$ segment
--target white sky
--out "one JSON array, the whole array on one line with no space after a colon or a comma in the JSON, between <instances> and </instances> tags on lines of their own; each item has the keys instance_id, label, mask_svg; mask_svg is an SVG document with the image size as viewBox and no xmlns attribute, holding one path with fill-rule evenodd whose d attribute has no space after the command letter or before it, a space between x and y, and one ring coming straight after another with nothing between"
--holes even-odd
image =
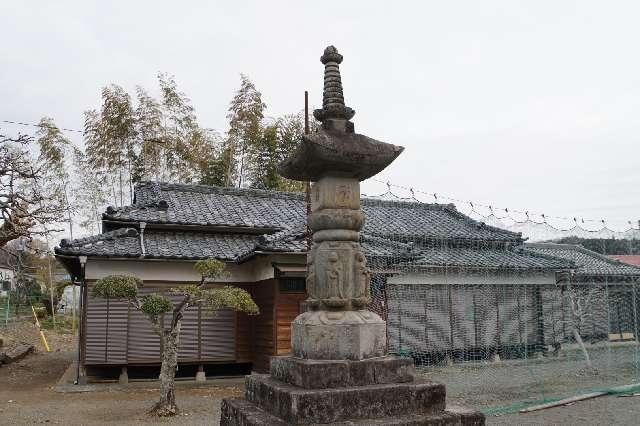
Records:
<instances>
[{"instance_id":1,"label":"white sky","mask_svg":"<svg viewBox=\"0 0 640 426\"><path fill-rule=\"evenodd\" d=\"M551 215L607 219L612 227L624 228L627 220L640 219L640 58L638 54L640 3L632 1L384 1L191 1L5 1L0 4L0 120L36 122L44 115L52 116L60 127L82 129L82 111L98 106L100 88L112 81L132 91L137 84L153 89L158 70L174 74L181 89L190 96L203 126L225 131L227 106L239 83L239 72L247 73L261 91L271 117L302 109L304 89L309 90L312 105L320 104L323 68L318 59L326 45L333 43L346 58L341 67L347 104L357 111L354 121L357 132L407 148L404 154L377 178L414 188L510 208L541 212ZM385 192L386 186L365 181L364 193ZM19 128L0 124L0 129L11 132ZM80 135L68 134L79 143Z\"/></svg>"}]
</instances>

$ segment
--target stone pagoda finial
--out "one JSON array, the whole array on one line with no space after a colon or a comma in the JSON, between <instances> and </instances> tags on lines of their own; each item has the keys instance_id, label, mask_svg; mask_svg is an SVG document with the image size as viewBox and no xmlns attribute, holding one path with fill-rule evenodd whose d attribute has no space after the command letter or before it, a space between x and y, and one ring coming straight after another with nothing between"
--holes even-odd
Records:
<instances>
[{"instance_id":1,"label":"stone pagoda finial","mask_svg":"<svg viewBox=\"0 0 640 426\"><path fill-rule=\"evenodd\" d=\"M355 133L354 125L350 120L355 114L354 110L345 106L339 66L343 59L334 46L328 46L321 57L321 62L325 65L324 80L323 108L314 111L314 116L323 123L317 131L302 136L302 141L294 154L279 165L278 170L282 176L294 180L315 182L328 175L353 178L362 181L378 173L390 164L402 151L402 147L378 141L363 135Z\"/></svg>"},{"instance_id":2,"label":"stone pagoda finial","mask_svg":"<svg viewBox=\"0 0 640 426\"><path fill-rule=\"evenodd\" d=\"M325 65L324 78L323 107L314 111L314 117L323 122L327 119L339 119L350 120L355 114L354 110L345 106L344 97L340 73L339 66L343 59L343 57L334 46L328 46L319 60Z\"/></svg>"}]
</instances>

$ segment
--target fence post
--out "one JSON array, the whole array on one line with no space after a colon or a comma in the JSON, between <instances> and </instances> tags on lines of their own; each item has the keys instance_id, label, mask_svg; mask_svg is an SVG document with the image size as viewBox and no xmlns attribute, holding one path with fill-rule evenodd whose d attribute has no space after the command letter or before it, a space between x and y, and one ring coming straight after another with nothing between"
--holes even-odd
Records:
<instances>
[{"instance_id":1,"label":"fence post","mask_svg":"<svg viewBox=\"0 0 640 426\"><path fill-rule=\"evenodd\" d=\"M5 313L5 326L8 326L9 318L10 300L10 292L7 292L6 304Z\"/></svg>"}]
</instances>

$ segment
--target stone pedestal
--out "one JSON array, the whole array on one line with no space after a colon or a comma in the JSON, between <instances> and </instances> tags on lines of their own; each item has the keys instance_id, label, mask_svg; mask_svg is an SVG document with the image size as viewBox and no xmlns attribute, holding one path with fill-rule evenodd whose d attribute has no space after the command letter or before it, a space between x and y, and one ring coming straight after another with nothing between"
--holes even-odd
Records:
<instances>
[{"instance_id":1,"label":"stone pedestal","mask_svg":"<svg viewBox=\"0 0 640 426\"><path fill-rule=\"evenodd\" d=\"M292 323L292 354L300 358L318 360L359 360L387 355L386 340L386 324L378 315L369 311L363 310L361 311L309 311L298 316Z\"/></svg>"},{"instance_id":2,"label":"stone pedestal","mask_svg":"<svg viewBox=\"0 0 640 426\"><path fill-rule=\"evenodd\" d=\"M221 425L232 426L332 424L343 425L484 425L484 417L482 413L454 408L445 408L445 385L415 378L414 364L411 359L387 356L378 358L355 361L342 360L336 361L309 360L292 357L272 357L270 375L255 374L247 377L245 385L245 398L223 399L221 411Z\"/></svg>"}]
</instances>

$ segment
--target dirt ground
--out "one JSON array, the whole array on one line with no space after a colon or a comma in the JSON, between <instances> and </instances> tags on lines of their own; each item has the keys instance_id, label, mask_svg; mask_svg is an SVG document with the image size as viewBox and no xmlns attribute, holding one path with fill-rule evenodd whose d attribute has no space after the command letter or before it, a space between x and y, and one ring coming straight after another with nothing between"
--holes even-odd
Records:
<instances>
[{"instance_id":1,"label":"dirt ground","mask_svg":"<svg viewBox=\"0 0 640 426\"><path fill-rule=\"evenodd\" d=\"M193 382L178 382L177 399L181 412L179 416L167 419L146 416L145 412L156 401L158 394L158 382L135 382L125 387L107 384L94 386L95 391L76 393L59 393L54 388L75 357L75 339L69 335L58 335L52 332L45 333L53 352L44 353L35 326L27 322L0 329L0 335L10 344L21 341L36 345L36 352L19 362L0 367L0 425L58 424L79 425L113 424L132 425L157 424L208 425L219 423L219 408L222 397L241 395L242 391L238 386L216 386L211 384L197 385Z\"/></svg>"},{"instance_id":2,"label":"dirt ground","mask_svg":"<svg viewBox=\"0 0 640 426\"><path fill-rule=\"evenodd\" d=\"M135 382L125 387L107 384L93 386L94 391L77 393L60 393L53 389L73 360L75 341L70 335L47 334L54 352L43 353L34 325L26 324L13 325L10 329L0 328L0 335L15 341L29 341L36 344L38 351L19 362L0 368L0 425L53 424L84 425L107 424L138 425L151 424L214 425L219 423L219 408L222 397L242 395L240 386L218 385L213 380L204 385L198 385L193 382L178 382L177 400L182 414L166 420L148 416L144 413L156 400L158 391L156 382ZM640 416L640 397L624 397L608 396L527 414L509 414L487 417L487 424L494 425L636 425Z\"/></svg>"}]
</instances>

